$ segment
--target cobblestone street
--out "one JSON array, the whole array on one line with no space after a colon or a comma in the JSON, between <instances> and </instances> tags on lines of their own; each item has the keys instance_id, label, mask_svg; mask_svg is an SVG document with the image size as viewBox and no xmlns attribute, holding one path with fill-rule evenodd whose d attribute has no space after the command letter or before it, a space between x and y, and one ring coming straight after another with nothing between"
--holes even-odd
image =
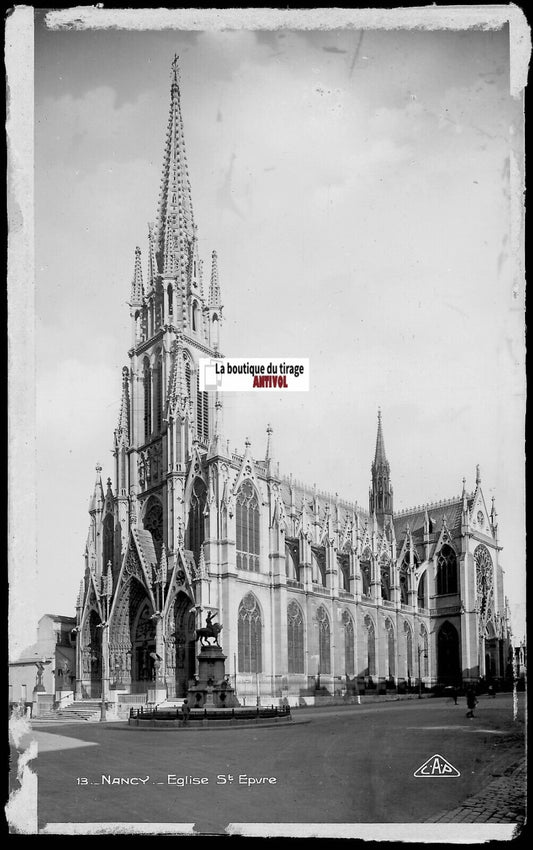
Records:
<instances>
[{"instance_id":1,"label":"cobblestone street","mask_svg":"<svg viewBox=\"0 0 533 850\"><path fill-rule=\"evenodd\" d=\"M448 811L431 816L425 822L438 823L516 823L520 829L525 823L526 805L526 760L524 756L521 760L503 769L500 775L493 773L495 777L482 791L465 800L462 804Z\"/></svg>"}]
</instances>

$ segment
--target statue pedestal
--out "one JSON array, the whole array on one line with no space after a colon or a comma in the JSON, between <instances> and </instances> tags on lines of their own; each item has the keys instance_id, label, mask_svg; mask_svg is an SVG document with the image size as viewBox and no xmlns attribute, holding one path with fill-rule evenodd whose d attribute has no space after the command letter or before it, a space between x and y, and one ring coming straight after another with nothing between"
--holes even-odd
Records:
<instances>
[{"instance_id":1,"label":"statue pedestal","mask_svg":"<svg viewBox=\"0 0 533 850\"><path fill-rule=\"evenodd\" d=\"M226 657L219 646L207 646L203 645L198 656L199 668L198 679L188 692L188 697L191 708L220 708L231 707L239 705L233 689L226 679L225 670L225 663Z\"/></svg>"},{"instance_id":2,"label":"statue pedestal","mask_svg":"<svg viewBox=\"0 0 533 850\"><path fill-rule=\"evenodd\" d=\"M150 703L156 703L164 702L167 698L167 691L166 682L158 676L151 686L147 690L147 701Z\"/></svg>"}]
</instances>

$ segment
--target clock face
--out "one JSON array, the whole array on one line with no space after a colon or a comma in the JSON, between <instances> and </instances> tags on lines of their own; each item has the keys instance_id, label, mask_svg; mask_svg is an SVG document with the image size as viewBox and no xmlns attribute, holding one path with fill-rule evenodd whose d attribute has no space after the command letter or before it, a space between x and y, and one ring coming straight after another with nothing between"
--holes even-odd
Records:
<instances>
[{"instance_id":1,"label":"clock face","mask_svg":"<svg viewBox=\"0 0 533 850\"><path fill-rule=\"evenodd\" d=\"M479 511L477 514L477 521L480 526L483 526L484 524L484 515L482 511Z\"/></svg>"}]
</instances>

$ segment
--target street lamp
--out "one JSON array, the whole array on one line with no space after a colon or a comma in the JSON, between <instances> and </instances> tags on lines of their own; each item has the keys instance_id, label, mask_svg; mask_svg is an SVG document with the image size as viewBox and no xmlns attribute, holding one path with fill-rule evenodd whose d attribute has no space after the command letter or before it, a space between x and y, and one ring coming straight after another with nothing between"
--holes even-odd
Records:
<instances>
[{"instance_id":1,"label":"street lamp","mask_svg":"<svg viewBox=\"0 0 533 850\"><path fill-rule=\"evenodd\" d=\"M108 560L106 573L101 578L101 590L99 594L100 609L102 616L102 620L96 627L102 629L101 648L101 675L102 679L101 698L101 722L106 720L107 703L109 699L109 650L108 641L109 619L113 586L112 571L112 565Z\"/></svg>"},{"instance_id":2,"label":"street lamp","mask_svg":"<svg viewBox=\"0 0 533 850\"><path fill-rule=\"evenodd\" d=\"M429 657L427 651L422 647L419 644L417 648L418 662L418 698L420 699L422 698L421 689L422 684L421 675L421 664L420 660L422 654L425 658Z\"/></svg>"},{"instance_id":3,"label":"street lamp","mask_svg":"<svg viewBox=\"0 0 533 850\"><path fill-rule=\"evenodd\" d=\"M107 718L106 712L107 710L107 704L109 697L109 675L108 664L109 660L108 655L108 632L109 622L104 622L97 625L97 628L102 628L101 653L101 678L102 682L101 689L101 715L100 720L104 722Z\"/></svg>"}]
</instances>

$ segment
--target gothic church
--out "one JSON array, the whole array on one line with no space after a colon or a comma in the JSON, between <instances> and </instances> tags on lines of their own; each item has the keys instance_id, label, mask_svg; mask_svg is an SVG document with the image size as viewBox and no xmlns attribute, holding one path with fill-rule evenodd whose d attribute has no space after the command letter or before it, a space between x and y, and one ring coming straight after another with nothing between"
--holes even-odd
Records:
<instances>
[{"instance_id":1,"label":"gothic church","mask_svg":"<svg viewBox=\"0 0 533 850\"><path fill-rule=\"evenodd\" d=\"M198 358L221 357L220 336L223 312L216 253L212 254L210 284L203 282L186 156L177 61L173 61L169 112L157 221L149 227L146 275L143 279L140 248L136 248L130 300L132 335L128 366L123 367L120 415L114 435L115 482L103 487L99 465L89 508L90 522L85 555L85 571L77 603L76 698L107 697L114 691L127 699L163 700L184 697L197 669L195 630L204 625L208 612L223 626L219 640L227 658L226 670L241 702L294 703L320 694L371 693L505 677L508 659L509 633L495 506L485 504L478 468L474 489L451 499L400 512L394 511L393 490L380 413L367 513L353 502L329 496L281 474L273 455L272 428L267 428L265 457L254 458L249 442L235 455L221 436L221 396L199 390Z\"/></svg>"}]
</instances>

